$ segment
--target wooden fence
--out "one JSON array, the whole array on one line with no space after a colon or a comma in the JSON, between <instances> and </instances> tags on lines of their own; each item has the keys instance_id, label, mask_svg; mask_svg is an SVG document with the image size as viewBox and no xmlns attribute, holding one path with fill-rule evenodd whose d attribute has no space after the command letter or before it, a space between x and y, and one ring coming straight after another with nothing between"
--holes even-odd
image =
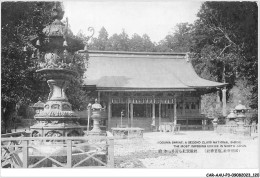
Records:
<instances>
[{"instance_id":1,"label":"wooden fence","mask_svg":"<svg viewBox=\"0 0 260 178\"><path fill-rule=\"evenodd\" d=\"M114 167L114 139L111 133L108 132L108 136L97 136L75 137L19 137L1 138L1 164L2 168L18 168L61 167L67 168L86 167L99 168L106 167Z\"/></svg>"},{"instance_id":2,"label":"wooden fence","mask_svg":"<svg viewBox=\"0 0 260 178\"><path fill-rule=\"evenodd\" d=\"M229 133L234 134L241 134L250 136L254 135L258 133L258 129L257 125L245 125L242 127L240 127L236 125L217 125L216 128L216 132L219 134Z\"/></svg>"}]
</instances>

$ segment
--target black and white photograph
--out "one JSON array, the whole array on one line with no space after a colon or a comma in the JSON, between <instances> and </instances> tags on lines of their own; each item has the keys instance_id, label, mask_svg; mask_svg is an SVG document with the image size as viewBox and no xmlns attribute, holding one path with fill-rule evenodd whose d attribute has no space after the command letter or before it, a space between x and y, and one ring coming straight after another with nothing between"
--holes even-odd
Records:
<instances>
[{"instance_id":1,"label":"black and white photograph","mask_svg":"<svg viewBox=\"0 0 260 178\"><path fill-rule=\"evenodd\" d=\"M259 177L258 89L258 1L224 1L132 0L126 1L114 0L66 0L62 1L1 1L1 177L36 177L40 176L53 177L127 177L131 176L164 177Z\"/></svg>"}]
</instances>

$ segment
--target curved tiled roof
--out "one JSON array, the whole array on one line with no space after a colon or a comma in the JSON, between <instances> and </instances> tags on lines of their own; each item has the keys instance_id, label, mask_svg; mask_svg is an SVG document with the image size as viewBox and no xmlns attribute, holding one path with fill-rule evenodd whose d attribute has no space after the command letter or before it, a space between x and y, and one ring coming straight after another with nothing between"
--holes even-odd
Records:
<instances>
[{"instance_id":1,"label":"curved tiled roof","mask_svg":"<svg viewBox=\"0 0 260 178\"><path fill-rule=\"evenodd\" d=\"M210 81L200 78L196 73L191 63L187 58L185 53L143 53L139 52L135 53L131 52L113 52L89 51L89 58L87 70L85 74L86 78L84 81L84 85L92 85L96 86L98 90L164 90L172 90L176 89L185 90L190 90L198 88L219 87L226 85L227 84Z\"/></svg>"}]
</instances>

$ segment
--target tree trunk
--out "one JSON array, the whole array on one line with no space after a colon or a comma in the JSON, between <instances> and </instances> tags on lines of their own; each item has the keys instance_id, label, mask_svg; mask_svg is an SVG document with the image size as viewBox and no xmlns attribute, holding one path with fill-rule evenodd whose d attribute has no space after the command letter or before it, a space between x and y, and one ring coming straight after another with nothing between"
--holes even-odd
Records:
<instances>
[{"instance_id":1,"label":"tree trunk","mask_svg":"<svg viewBox=\"0 0 260 178\"><path fill-rule=\"evenodd\" d=\"M11 132L11 128L12 116L13 118L15 111L16 113L15 108L16 104L13 102L2 102L2 105L3 103L1 110L2 108L2 119L4 127L4 128L5 129L0 132L5 133Z\"/></svg>"}]
</instances>

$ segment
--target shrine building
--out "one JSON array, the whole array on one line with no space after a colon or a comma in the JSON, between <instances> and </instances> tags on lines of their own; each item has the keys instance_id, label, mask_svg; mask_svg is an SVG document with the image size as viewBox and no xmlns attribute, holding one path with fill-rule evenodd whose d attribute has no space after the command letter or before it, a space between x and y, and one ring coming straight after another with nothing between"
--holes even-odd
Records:
<instances>
[{"instance_id":1,"label":"shrine building","mask_svg":"<svg viewBox=\"0 0 260 178\"><path fill-rule=\"evenodd\" d=\"M85 90L94 92L100 103L106 110L107 113L104 122L107 130L120 125L121 119L121 113L123 113L122 121L124 126L144 128L146 132L151 130L151 124L159 127L164 122L170 122L181 125L181 129L187 129L191 127L202 127L205 123L205 116L201 114L201 95L211 92L216 92L217 90L226 86L226 84L207 80L199 77L196 73L186 53L165 53L143 52L135 52L89 51L89 59L87 63L87 70L85 74L84 85Z\"/></svg>"}]
</instances>

